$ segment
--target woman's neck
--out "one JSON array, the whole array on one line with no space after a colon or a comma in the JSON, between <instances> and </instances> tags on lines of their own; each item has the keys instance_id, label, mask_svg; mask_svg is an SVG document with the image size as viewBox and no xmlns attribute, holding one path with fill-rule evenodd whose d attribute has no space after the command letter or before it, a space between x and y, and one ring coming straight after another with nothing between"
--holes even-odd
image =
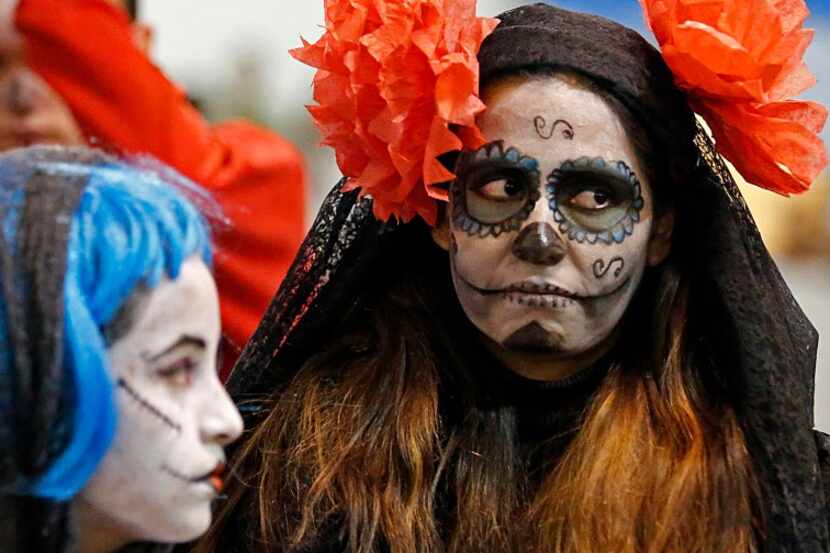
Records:
<instances>
[{"instance_id":1,"label":"woman's neck","mask_svg":"<svg viewBox=\"0 0 830 553\"><path fill-rule=\"evenodd\" d=\"M77 530L77 553L114 553L133 541L115 522L111 517L92 507L81 498L77 498L74 502L72 508L74 523Z\"/></svg>"},{"instance_id":2,"label":"woman's neck","mask_svg":"<svg viewBox=\"0 0 830 553\"><path fill-rule=\"evenodd\" d=\"M550 382L565 379L592 366L610 351L616 341L616 334L612 335L596 346L584 352L573 355L564 355L557 353L542 353L511 350L506 348L487 337L482 335L484 343L490 352L507 368L513 372L527 379Z\"/></svg>"}]
</instances>

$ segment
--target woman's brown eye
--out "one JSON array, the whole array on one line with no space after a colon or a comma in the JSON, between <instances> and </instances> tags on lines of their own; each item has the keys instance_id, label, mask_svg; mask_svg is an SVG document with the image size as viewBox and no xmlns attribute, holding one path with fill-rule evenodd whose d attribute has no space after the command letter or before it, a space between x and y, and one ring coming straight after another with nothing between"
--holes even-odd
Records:
<instances>
[{"instance_id":1,"label":"woman's brown eye","mask_svg":"<svg viewBox=\"0 0 830 553\"><path fill-rule=\"evenodd\" d=\"M526 206L532 190L527 176L512 170L502 170L495 173L491 172L481 175L474 175L465 188L464 206L468 215L480 223L489 224L501 223L521 212Z\"/></svg>"},{"instance_id":2,"label":"woman's brown eye","mask_svg":"<svg viewBox=\"0 0 830 553\"><path fill-rule=\"evenodd\" d=\"M475 190L477 193L487 199L495 201L509 201L524 193L523 187L515 181L508 179L498 179L487 183Z\"/></svg>"},{"instance_id":3,"label":"woman's brown eye","mask_svg":"<svg viewBox=\"0 0 830 553\"><path fill-rule=\"evenodd\" d=\"M197 364L190 357L184 357L158 371L158 373L165 381L174 386L180 387L189 386L193 380L193 374Z\"/></svg>"},{"instance_id":4,"label":"woman's brown eye","mask_svg":"<svg viewBox=\"0 0 830 553\"><path fill-rule=\"evenodd\" d=\"M607 192L600 190L586 190L574 196L570 200L570 204L575 207L587 210L599 210L609 207L611 203L611 197Z\"/></svg>"}]
</instances>

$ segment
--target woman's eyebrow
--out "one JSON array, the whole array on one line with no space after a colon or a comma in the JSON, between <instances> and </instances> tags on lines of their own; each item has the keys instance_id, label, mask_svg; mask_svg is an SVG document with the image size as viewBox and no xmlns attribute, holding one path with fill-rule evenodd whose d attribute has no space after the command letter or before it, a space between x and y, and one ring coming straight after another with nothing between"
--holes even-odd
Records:
<instances>
[{"instance_id":1,"label":"woman's eyebrow","mask_svg":"<svg viewBox=\"0 0 830 553\"><path fill-rule=\"evenodd\" d=\"M600 158L593 158L581 157L579 158L563 160L558 168L552 172L558 171L565 174L588 174L626 180L630 174L636 176L633 169L623 160L619 160ZM595 165L600 161L605 165L599 166ZM624 166L623 170L620 169L619 164Z\"/></svg>"},{"instance_id":2,"label":"woman's eyebrow","mask_svg":"<svg viewBox=\"0 0 830 553\"><path fill-rule=\"evenodd\" d=\"M537 159L531 156L523 154L516 146L509 145L502 139L498 139L485 144L479 148L469 152L465 161L465 165L472 167L480 167L490 164L503 166L508 164L528 172L534 172L538 170L539 163Z\"/></svg>"},{"instance_id":3,"label":"woman's eyebrow","mask_svg":"<svg viewBox=\"0 0 830 553\"><path fill-rule=\"evenodd\" d=\"M195 347L204 350L207 345L205 340L199 337L185 334L183 334L173 343L161 351L154 354L147 354L141 355L149 362L155 361L178 348L186 345Z\"/></svg>"}]
</instances>

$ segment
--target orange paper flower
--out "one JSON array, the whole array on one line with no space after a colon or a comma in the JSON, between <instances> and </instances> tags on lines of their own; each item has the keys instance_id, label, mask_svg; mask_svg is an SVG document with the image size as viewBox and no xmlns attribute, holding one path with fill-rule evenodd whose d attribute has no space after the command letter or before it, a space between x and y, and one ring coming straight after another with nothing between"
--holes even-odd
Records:
<instances>
[{"instance_id":1,"label":"orange paper flower","mask_svg":"<svg viewBox=\"0 0 830 553\"><path fill-rule=\"evenodd\" d=\"M475 116L485 108L478 96L479 86L477 53L483 40L496 26L498 20L475 17L475 0L325 0L326 31L317 42L290 51L295 58L318 69L314 79L314 98L318 105L307 107L323 136L322 143L334 147L339 168L348 179L348 189L358 188L373 197L375 215L383 221L393 216L408 221L418 214L432 225L436 218L436 199L446 200L446 193L432 185L450 180L454 177L436 160L439 155L465 147L478 147L484 142L475 124Z\"/></svg>"},{"instance_id":2,"label":"orange paper flower","mask_svg":"<svg viewBox=\"0 0 830 553\"><path fill-rule=\"evenodd\" d=\"M827 152L819 135L827 118L827 109L818 103L790 100L816 83L801 58L812 40L813 31L802 26L809 13L804 0L641 0L649 23L661 47L664 58L674 74L677 85L687 93L691 107L707 121L713 133L719 150L749 182L785 195L806 191L828 162Z\"/></svg>"}]
</instances>

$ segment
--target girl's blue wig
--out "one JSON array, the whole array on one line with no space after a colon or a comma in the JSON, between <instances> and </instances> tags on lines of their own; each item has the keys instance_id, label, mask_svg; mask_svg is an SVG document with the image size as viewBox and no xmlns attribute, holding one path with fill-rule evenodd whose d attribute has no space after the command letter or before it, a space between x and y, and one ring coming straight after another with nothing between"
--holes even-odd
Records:
<instances>
[{"instance_id":1,"label":"girl's blue wig","mask_svg":"<svg viewBox=\"0 0 830 553\"><path fill-rule=\"evenodd\" d=\"M111 445L116 425L114 387L108 372L106 329L139 286L153 288L164 275L177 279L183 260L197 254L208 264L211 259L209 228L201 213L188 197L211 205L206 193L170 169L150 165L146 160L128 161L102 156L95 162L50 160L37 162L33 170L57 179L86 179L69 226L64 284L63 382L71 384L62 392L71 394L68 400L65 446L24 493L59 501L71 499L88 481ZM4 172L0 161L0 179Z\"/></svg>"}]
</instances>

